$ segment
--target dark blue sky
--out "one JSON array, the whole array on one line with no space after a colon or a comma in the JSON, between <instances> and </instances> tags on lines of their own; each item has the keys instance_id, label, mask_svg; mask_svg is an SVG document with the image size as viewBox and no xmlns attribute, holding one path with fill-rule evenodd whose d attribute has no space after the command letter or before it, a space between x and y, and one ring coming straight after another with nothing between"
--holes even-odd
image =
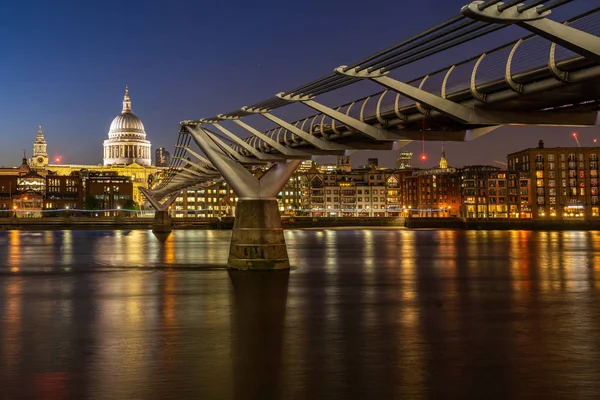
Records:
<instances>
[{"instance_id":1,"label":"dark blue sky","mask_svg":"<svg viewBox=\"0 0 600 400\"><path fill-rule=\"evenodd\" d=\"M467 0L421 0L409 2L394 0L297 1L64 1L5 2L0 18L0 41L3 52L0 67L0 164L7 166L19 164L23 148L30 157L38 125L43 125L50 156L62 155L64 163L102 163L102 142L113 118L120 112L124 86L129 83L134 112L142 119L154 148L161 146L171 149L175 142L179 121L209 116L234 110L328 73L335 67L352 62L456 15ZM574 145L567 128L503 128L474 142L445 144L449 163L456 166L505 160L506 153L536 145L539 138L545 138L547 145ZM433 60L426 66L432 71L465 57L491 48L517 35L524 36L526 31L515 30L482 40L441 59ZM563 19L590 9L599 0L578 0L555 14L555 19ZM354 164L364 163L367 157L379 156L382 164L391 166L392 154L379 152L363 152L354 157ZM361 95L378 88L352 87L339 95ZM581 130L581 142L589 144L598 132L594 129ZM427 143L431 163L437 160L440 143ZM406 78L422 75L423 71L406 69ZM407 148L420 153L420 143L414 143Z\"/></svg>"}]
</instances>

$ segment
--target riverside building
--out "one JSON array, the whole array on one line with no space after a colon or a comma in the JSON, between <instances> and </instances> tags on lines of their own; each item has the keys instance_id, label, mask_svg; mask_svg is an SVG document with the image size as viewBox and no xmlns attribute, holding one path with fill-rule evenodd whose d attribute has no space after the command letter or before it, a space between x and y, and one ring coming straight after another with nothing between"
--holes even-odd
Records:
<instances>
[{"instance_id":1,"label":"riverside building","mask_svg":"<svg viewBox=\"0 0 600 400\"><path fill-rule=\"evenodd\" d=\"M541 139L536 148L530 148L509 154L507 158L509 170L529 174L531 181L531 209L532 217L550 219L558 218L567 219L596 219L600 217L600 197L598 181L598 156L600 152L599 147L562 147L546 148Z\"/></svg>"}]
</instances>

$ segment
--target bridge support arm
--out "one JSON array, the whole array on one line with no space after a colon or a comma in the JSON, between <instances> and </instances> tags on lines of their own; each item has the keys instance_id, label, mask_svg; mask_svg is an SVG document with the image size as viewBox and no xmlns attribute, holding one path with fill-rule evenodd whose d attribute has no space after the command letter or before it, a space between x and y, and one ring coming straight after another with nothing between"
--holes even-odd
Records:
<instances>
[{"instance_id":1,"label":"bridge support arm","mask_svg":"<svg viewBox=\"0 0 600 400\"><path fill-rule=\"evenodd\" d=\"M216 167L238 196L243 197L252 198L259 197L259 189L255 177L240 164L225 154L222 149L218 147L209 133L200 127L194 127L188 126L187 128L194 140L212 164Z\"/></svg>"},{"instance_id":2,"label":"bridge support arm","mask_svg":"<svg viewBox=\"0 0 600 400\"><path fill-rule=\"evenodd\" d=\"M500 12L496 6L489 7L479 11L479 6L483 1L475 1L462 8L461 13L470 18L481 21L503 24L515 24L521 27L537 34L574 52L600 63L600 38L588 33L554 21L547 18L551 12L547 11L539 13L536 8L531 8L523 12L519 12L519 3Z\"/></svg>"},{"instance_id":3,"label":"bridge support arm","mask_svg":"<svg viewBox=\"0 0 600 400\"><path fill-rule=\"evenodd\" d=\"M284 158L279 156L266 154L261 152L260 151L241 139L233 133L216 122L211 122L211 124L225 135L231 140L237 144L241 147L248 151L259 160L275 162L284 160Z\"/></svg>"},{"instance_id":4,"label":"bridge support arm","mask_svg":"<svg viewBox=\"0 0 600 400\"><path fill-rule=\"evenodd\" d=\"M143 195L150 203L155 209L154 221L153 226L153 232L158 233L168 233L172 231L172 221L168 211L169 207L173 204L179 195L179 191L171 195L168 199L161 203L157 200L144 188L140 188L140 191Z\"/></svg>"},{"instance_id":5,"label":"bridge support arm","mask_svg":"<svg viewBox=\"0 0 600 400\"><path fill-rule=\"evenodd\" d=\"M256 112L286 130L299 137L306 142L318 149L326 151L333 155L343 155L348 148L342 145L318 138L283 120L270 113L258 111ZM249 109L244 109L249 111Z\"/></svg>"},{"instance_id":6,"label":"bridge support arm","mask_svg":"<svg viewBox=\"0 0 600 400\"><path fill-rule=\"evenodd\" d=\"M282 154L287 158L308 159L312 159L312 154L304 151L287 147L269 137L265 134L261 132L244 122L238 119L237 119L232 121L241 127L269 145L270 146Z\"/></svg>"},{"instance_id":7,"label":"bridge support arm","mask_svg":"<svg viewBox=\"0 0 600 400\"><path fill-rule=\"evenodd\" d=\"M327 116L344 124L350 128L355 130L374 140L381 140L394 141L400 139L398 135L356 119L313 100L309 97L305 96L297 97L280 93L276 96L284 100L293 102L298 101L315 110Z\"/></svg>"},{"instance_id":8,"label":"bridge support arm","mask_svg":"<svg viewBox=\"0 0 600 400\"><path fill-rule=\"evenodd\" d=\"M289 259L279 213L277 196L301 162L301 160L291 160L274 164L261 178L257 178L236 161L227 156L220 147L216 145L211 134L201 128L188 126L188 130L202 151L219 171L238 196L228 262L228 268L247 270L268 270L290 268Z\"/></svg>"},{"instance_id":9,"label":"bridge support arm","mask_svg":"<svg viewBox=\"0 0 600 400\"><path fill-rule=\"evenodd\" d=\"M474 110L461 105L408 84L388 77L386 72L377 71L369 72L365 70L358 72L354 70L346 70L346 66L340 66L335 71L336 73L359 79L369 79L378 84L403 95L413 100L418 104L426 106L462 123L471 123L473 119Z\"/></svg>"}]
</instances>

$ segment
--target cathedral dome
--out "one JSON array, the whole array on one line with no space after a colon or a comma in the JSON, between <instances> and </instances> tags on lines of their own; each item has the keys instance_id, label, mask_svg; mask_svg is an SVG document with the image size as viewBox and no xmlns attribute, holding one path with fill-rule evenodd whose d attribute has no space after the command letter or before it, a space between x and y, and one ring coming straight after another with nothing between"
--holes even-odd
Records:
<instances>
[{"instance_id":1,"label":"cathedral dome","mask_svg":"<svg viewBox=\"0 0 600 400\"><path fill-rule=\"evenodd\" d=\"M145 166L151 165L151 143L146 140L146 135L144 126L142 122L137 116L132 113L131 104L128 87L126 87L125 94L123 101L123 108L121 114L115 117L110 126L108 134L108 140L104 140L104 165L121 164L130 164L135 162Z\"/></svg>"},{"instance_id":2,"label":"cathedral dome","mask_svg":"<svg viewBox=\"0 0 600 400\"><path fill-rule=\"evenodd\" d=\"M125 113L121 114L114 118L110 126L109 134L126 133L138 133L144 135L145 139L145 131L144 126L142 122L137 116L132 113Z\"/></svg>"}]
</instances>

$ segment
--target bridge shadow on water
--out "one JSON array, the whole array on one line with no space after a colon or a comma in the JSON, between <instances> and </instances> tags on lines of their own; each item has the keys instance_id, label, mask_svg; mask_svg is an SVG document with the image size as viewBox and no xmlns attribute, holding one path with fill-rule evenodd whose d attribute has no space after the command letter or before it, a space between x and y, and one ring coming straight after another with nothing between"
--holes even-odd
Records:
<instances>
[{"instance_id":1,"label":"bridge shadow on water","mask_svg":"<svg viewBox=\"0 0 600 400\"><path fill-rule=\"evenodd\" d=\"M270 272L254 272L229 270L229 276L233 285L232 298L231 328L232 332L233 375L235 399L277 399L281 397L281 390L282 350L289 276L289 270Z\"/></svg>"}]
</instances>

